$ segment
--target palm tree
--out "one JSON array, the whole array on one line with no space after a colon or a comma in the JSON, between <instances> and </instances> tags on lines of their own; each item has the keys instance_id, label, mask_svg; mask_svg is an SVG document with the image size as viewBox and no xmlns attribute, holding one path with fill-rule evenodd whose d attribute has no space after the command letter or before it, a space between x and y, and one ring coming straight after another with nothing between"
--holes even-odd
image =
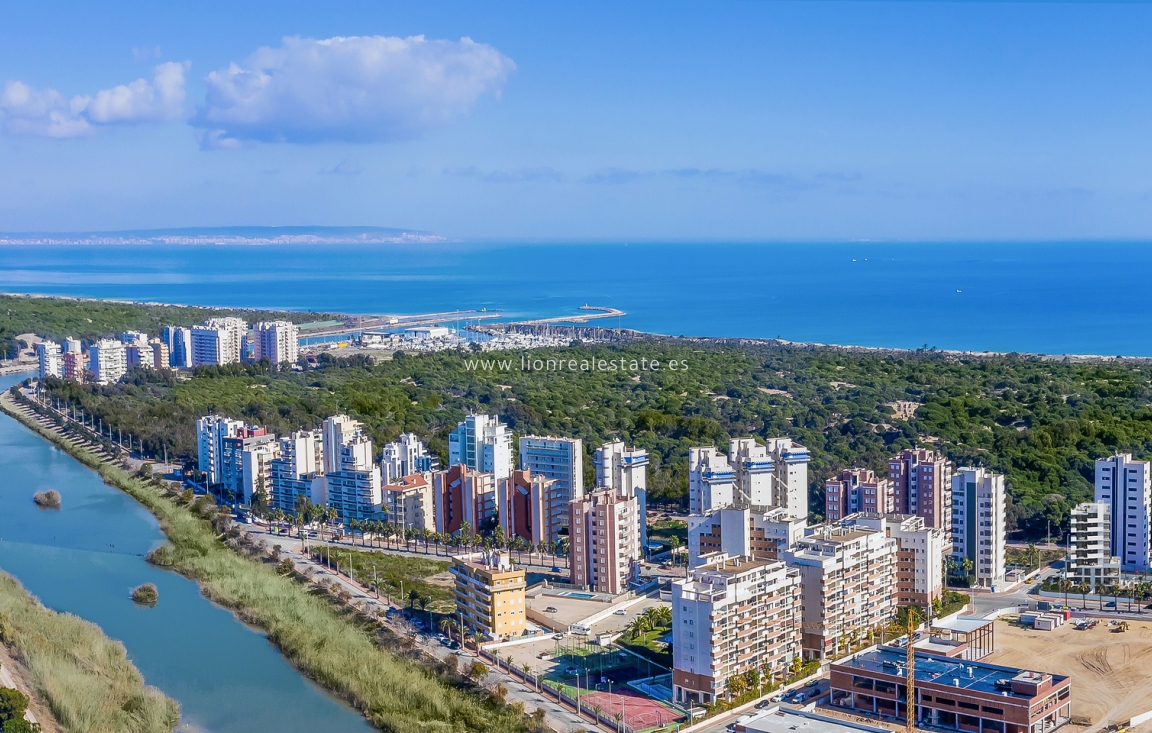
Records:
<instances>
[{"instance_id":1,"label":"palm tree","mask_svg":"<svg viewBox=\"0 0 1152 733\"><path fill-rule=\"evenodd\" d=\"M966 582L970 585L972 584L973 580L971 576L971 572L974 566L973 561L969 558L965 557L960 565L964 571Z\"/></svg>"},{"instance_id":2,"label":"palm tree","mask_svg":"<svg viewBox=\"0 0 1152 733\"><path fill-rule=\"evenodd\" d=\"M1071 589L1075 587L1075 584L1065 576L1060 579L1058 583L1058 587L1064 594L1064 605L1068 607L1068 594Z\"/></svg>"},{"instance_id":3,"label":"palm tree","mask_svg":"<svg viewBox=\"0 0 1152 733\"><path fill-rule=\"evenodd\" d=\"M1089 585L1085 582L1081 582L1076 585L1075 591L1082 596L1082 610L1086 610L1086 595L1091 589Z\"/></svg>"},{"instance_id":4,"label":"palm tree","mask_svg":"<svg viewBox=\"0 0 1152 733\"><path fill-rule=\"evenodd\" d=\"M421 597L419 592L414 589L407 594L407 598L409 602L410 607L414 610Z\"/></svg>"}]
</instances>

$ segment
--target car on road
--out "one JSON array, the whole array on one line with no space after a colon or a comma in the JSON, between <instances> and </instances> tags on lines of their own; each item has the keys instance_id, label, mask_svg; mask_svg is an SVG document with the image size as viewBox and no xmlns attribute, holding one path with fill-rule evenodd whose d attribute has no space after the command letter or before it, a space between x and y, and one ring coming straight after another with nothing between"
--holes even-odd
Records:
<instances>
[{"instance_id":1,"label":"car on road","mask_svg":"<svg viewBox=\"0 0 1152 733\"><path fill-rule=\"evenodd\" d=\"M561 571L559 567L558 566L554 566L551 568L551 572L556 573L560 573Z\"/></svg>"},{"instance_id":2,"label":"car on road","mask_svg":"<svg viewBox=\"0 0 1152 733\"><path fill-rule=\"evenodd\" d=\"M770 702L774 703L778 703L782 701L783 695L781 694L776 694L769 698Z\"/></svg>"},{"instance_id":3,"label":"car on road","mask_svg":"<svg viewBox=\"0 0 1152 733\"><path fill-rule=\"evenodd\" d=\"M794 696L792 700L791 699L792 704L801 704L805 702L807 698L806 694L802 693L799 693Z\"/></svg>"},{"instance_id":4,"label":"car on road","mask_svg":"<svg viewBox=\"0 0 1152 733\"><path fill-rule=\"evenodd\" d=\"M805 684L805 687L815 687L819 685L820 680L818 679L814 679L809 681Z\"/></svg>"},{"instance_id":5,"label":"car on road","mask_svg":"<svg viewBox=\"0 0 1152 733\"><path fill-rule=\"evenodd\" d=\"M755 708L761 710L766 708L773 704L770 699L766 699L761 701L756 704Z\"/></svg>"},{"instance_id":6,"label":"car on road","mask_svg":"<svg viewBox=\"0 0 1152 733\"><path fill-rule=\"evenodd\" d=\"M449 645L449 648L454 650L460 648L460 642L455 640L452 640Z\"/></svg>"},{"instance_id":7,"label":"car on road","mask_svg":"<svg viewBox=\"0 0 1152 733\"><path fill-rule=\"evenodd\" d=\"M622 608L615 611L614 610L614 615L621 616L627 615L627 611Z\"/></svg>"},{"instance_id":8,"label":"car on road","mask_svg":"<svg viewBox=\"0 0 1152 733\"><path fill-rule=\"evenodd\" d=\"M562 633L556 633L558 634L554 634L552 638L557 641L559 641L563 640L564 636Z\"/></svg>"}]
</instances>

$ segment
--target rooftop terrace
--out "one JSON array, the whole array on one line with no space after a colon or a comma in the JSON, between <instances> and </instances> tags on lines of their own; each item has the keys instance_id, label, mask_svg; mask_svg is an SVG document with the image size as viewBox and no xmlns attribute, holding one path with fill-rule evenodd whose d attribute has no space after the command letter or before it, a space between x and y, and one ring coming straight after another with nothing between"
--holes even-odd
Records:
<instances>
[{"instance_id":1,"label":"rooftop terrace","mask_svg":"<svg viewBox=\"0 0 1152 733\"><path fill-rule=\"evenodd\" d=\"M970 660L956 660L916 651L916 683L930 683L1027 700L1033 695L1012 691L1012 679L1034 682L1046 674ZM904 676L906 666L906 652L902 649L881 647L836 664L832 666L894 676ZM1069 678L1065 676L1051 675L1055 684Z\"/></svg>"}]
</instances>

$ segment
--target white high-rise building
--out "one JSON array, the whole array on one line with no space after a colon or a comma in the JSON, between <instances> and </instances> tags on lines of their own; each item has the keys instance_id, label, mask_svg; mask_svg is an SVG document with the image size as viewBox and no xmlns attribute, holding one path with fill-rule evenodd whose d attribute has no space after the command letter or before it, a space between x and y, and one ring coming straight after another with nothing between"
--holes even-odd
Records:
<instances>
[{"instance_id":1,"label":"white high-rise building","mask_svg":"<svg viewBox=\"0 0 1152 733\"><path fill-rule=\"evenodd\" d=\"M82 340L69 337L66 337L63 341L63 353L69 353L80 354L82 351Z\"/></svg>"},{"instance_id":2,"label":"white high-rise building","mask_svg":"<svg viewBox=\"0 0 1152 733\"><path fill-rule=\"evenodd\" d=\"M882 531L897 541L897 602L901 605L912 605L924 607L941 597L943 592L943 562L946 555L945 548L946 533L941 529L928 526L924 518L917 515L883 514L868 513L853 515L846 522Z\"/></svg>"},{"instance_id":3,"label":"white high-rise building","mask_svg":"<svg viewBox=\"0 0 1152 733\"><path fill-rule=\"evenodd\" d=\"M628 448L622 441L605 442L595 453L593 458L596 474L596 488L612 488L628 496L635 496L638 503L638 518L641 547L646 555L648 539L646 520L646 476L650 458L646 449Z\"/></svg>"},{"instance_id":4,"label":"white high-rise building","mask_svg":"<svg viewBox=\"0 0 1152 733\"><path fill-rule=\"evenodd\" d=\"M671 585L673 621L673 698L680 704L712 704L726 694L729 681L752 670L782 678L787 674L791 660L801 654L799 572L786 566L783 562L742 557L719 557L707 565L694 569L689 578L676 580Z\"/></svg>"},{"instance_id":5,"label":"white high-rise building","mask_svg":"<svg viewBox=\"0 0 1152 733\"><path fill-rule=\"evenodd\" d=\"M413 433L403 433L397 440L387 444L383 448L381 463L381 472L382 480L385 485L397 483L403 477L419 473L429 473L438 469L438 459L430 455L421 440Z\"/></svg>"},{"instance_id":6,"label":"white high-rise building","mask_svg":"<svg viewBox=\"0 0 1152 733\"><path fill-rule=\"evenodd\" d=\"M298 360L299 330L296 324L286 321L265 321L256 323L253 327L254 349L254 359L258 361L267 358L273 366L278 367L283 364L292 365Z\"/></svg>"},{"instance_id":7,"label":"white high-rise building","mask_svg":"<svg viewBox=\"0 0 1152 733\"><path fill-rule=\"evenodd\" d=\"M957 563L961 563L966 559L970 561L977 586L988 587L1002 583L1005 575L1006 525L1006 497L1004 476L980 467L961 467L952 474L951 483L952 553Z\"/></svg>"},{"instance_id":8,"label":"white high-rise building","mask_svg":"<svg viewBox=\"0 0 1152 733\"><path fill-rule=\"evenodd\" d=\"M1152 509L1152 480L1149 461L1133 461L1131 454L1118 454L1109 458L1097 460L1095 466L1095 502L1109 505L1111 526L1111 555L1120 558L1123 571L1128 572L1148 572L1150 549L1149 520Z\"/></svg>"},{"instance_id":9,"label":"white high-rise building","mask_svg":"<svg viewBox=\"0 0 1152 733\"><path fill-rule=\"evenodd\" d=\"M513 468L511 433L507 427L499 423L497 416L483 415L469 415L449 436L449 466L460 464L479 472L492 474L496 480L509 479Z\"/></svg>"},{"instance_id":10,"label":"white high-rise building","mask_svg":"<svg viewBox=\"0 0 1152 733\"><path fill-rule=\"evenodd\" d=\"M1070 542L1067 572L1068 579L1077 584L1086 584L1088 588L1093 589L1119 582L1121 575L1121 559L1112 554L1111 531L1111 506L1104 503L1081 503L1072 509Z\"/></svg>"},{"instance_id":11,"label":"white high-rise building","mask_svg":"<svg viewBox=\"0 0 1152 733\"><path fill-rule=\"evenodd\" d=\"M786 508L790 517L808 520L808 465L810 458L807 448L787 437L767 438L765 449L773 459L775 472L773 496L775 505Z\"/></svg>"},{"instance_id":12,"label":"white high-rise building","mask_svg":"<svg viewBox=\"0 0 1152 733\"><path fill-rule=\"evenodd\" d=\"M279 457L270 462L271 506L289 513L296 512L299 497L306 497L313 505L327 502L326 487L317 485L317 479L323 482L323 432L318 430L294 432L279 439Z\"/></svg>"},{"instance_id":13,"label":"white high-rise building","mask_svg":"<svg viewBox=\"0 0 1152 733\"><path fill-rule=\"evenodd\" d=\"M519 459L520 469L530 471L532 475L539 475L553 482L549 490L541 495L547 503L541 510L546 527L541 527L539 533L546 537L558 537L562 529L568 526L569 516L568 502L584 496L583 449L581 439L529 436L519 438Z\"/></svg>"},{"instance_id":14,"label":"white high-rise building","mask_svg":"<svg viewBox=\"0 0 1152 733\"><path fill-rule=\"evenodd\" d=\"M43 341L35 345L39 364L39 379L42 381L48 377L62 378L63 374L63 359L60 344L52 341Z\"/></svg>"},{"instance_id":15,"label":"white high-rise building","mask_svg":"<svg viewBox=\"0 0 1152 733\"><path fill-rule=\"evenodd\" d=\"M120 334L120 342L126 346L141 346L147 344L148 340L147 334L143 332L131 331L126 331Z\"/></svg>"},{"instance_id":16,"label":"white high-rise building","mask_svg":"<svg viewBox=\"0 0 1152 733\"><path fill-rule=\"evenodd\" d=\"M191 366L214 365L221 365L240 362L242 342L247 332L247 323L242 319L233 317L209 318L201 326L193 326L191 330L192 353Z\"/></svg>"},{"instance_id":17,"label":"white high-rise building","mask_svg":"<svg viewBox=\"0 0 1152 733\"><path fill-rule=\"evenodd\" d=\"M729 448L729 460L735 473L736 495L741 506L760 507L780 505L774 496L775 462L765 446L761 445L753 438L730 439Z\"/></svg>"},{"instance_id":18,"label":"white high-rise building","mask_svg":"<svg viewBox=\"0 0 1152 733\"><path fill-rule=\"evenodd\" d=\"M95 382L101 384L114 384L127 373L127 358L125 346L121 342L110 339L101 339L89 347L89 369Z\"/></svg>"},{"instance_id":19,"label":"white high-rise building","mask_svg":"<svg viewBox=\"0 0 1152 733\"><path fill-rule=\"evenodd\" d=\"M713 447L689 448L689 502L691 514L705 514L714 510L732 506L736 498L735 473L727 458Z\"/></svg>"},{"instance_id":20,"label":"white high-rise building","mask_svg":"<svg viewBox=\"0 0 1152 733\"><path fill-rule=\"evenodd\" d=\"M246 505L252 505L255 496L260 495L268 506L271 506L272 496L271 469L271 463L280 457L280 447L274 436L264 436L269 439L265 442L255 442L245 447L242 454L243 482L243 495L240 500Z\"/></svg>"},{"instance_id":21,"label":"white high-rise building","mask_svg":"<svg viewBox=\"0 0 1152 733\"><path fill-rule=\"evenodd\" d=\"M161 340L169 346L170 366L174 368L189 368L193 367L192 358L193 354L192 337L192 329L184 327L165 327L161 333Z\"/></svg>"},{"instance_id":22,"label":"white high-rise building","mask_svg":"<svg viewBox=\"0 0 1152 733\"><path fill-rule=\"evenodd\" d=\"M382 501L380 469L373 461L373 444L360 423L345 415L338 415L325 420L323 427L323 450L326 473L327 503L336 508L342 521L357 520L373 518L381 511Z\"/></svg>"},{"instance_id":23,"label":"white high-rise building","mask_svg":"<svg viewBox=\"0 0 1152 733\"><path fill-rule=\"evenodd\" d=\"M196 423L198 450L198 469L206 475L206 481L209 485L220 484L223 480L224 439L236 436L245 427L242 421L230 419L220 415L210 415L198 419Z\"/></svg>"}]
</instances>

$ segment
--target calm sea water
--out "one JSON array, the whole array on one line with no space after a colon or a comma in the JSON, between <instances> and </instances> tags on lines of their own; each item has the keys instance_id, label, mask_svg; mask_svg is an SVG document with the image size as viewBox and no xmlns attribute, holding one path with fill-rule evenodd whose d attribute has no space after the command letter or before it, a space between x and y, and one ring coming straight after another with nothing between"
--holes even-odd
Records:
<instances>
[{"instance_id":1,"label":"calm sea water","mask_svg":"<svg viewBox=\"0 0 1152 733\"><path fill-rule=\"evenodd\" d=\"M1039 244L440 244L432 245L96 247L0 247L0 290L199 304L310 309L355 313L414 313L476 308L499 309L512 318L569 314L582 304L615 306L627 312L618 325L670 335L777 337L799 341L913 348L921 346L973 350L1152 355L1152 300L1143 284L1152 274L1152 244L1083 242Z\"/></svg>"},{"instance_id":2,"label":"calm sea water","mask_svg":"<svg viewBox=\"0 0 1152 733\"><path fill-rule=\"evenodd\" d=\"M99 476L7 416L0 413L0 542L0 568L16 577L49 608L75 614L99 625L107 635L121 641L147 681L181 703L183 731L221 733L312 733L316 731L367 733L373 730L362 717L299 675L264 637L200 595L197 585L181 576L147 565L142 556L165 540L153 516L130 497L105 485ZM128 598L132 588L149 581L158 587L160 600L154 608L139 607ZM30 500L34 492L56 488L63 498L61 511L41 511ZM0 389L8 389L20 377L2 377Z\"/></svg>"}]
</instances>

